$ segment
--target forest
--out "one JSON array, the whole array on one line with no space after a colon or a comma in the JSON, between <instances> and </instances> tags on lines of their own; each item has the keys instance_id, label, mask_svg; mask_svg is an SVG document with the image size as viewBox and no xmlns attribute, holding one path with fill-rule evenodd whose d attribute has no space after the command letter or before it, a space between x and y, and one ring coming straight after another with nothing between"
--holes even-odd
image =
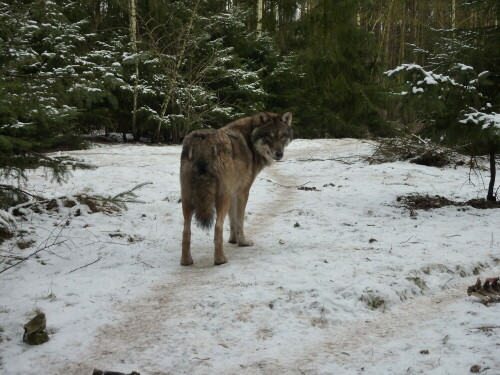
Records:
<instances>
[{"instance_id":1,"label":"forest","mask_svg":"<svg viewBox=\"0 0 500 375\"><path fill-rule=\"evenodd\" d=\"M391 137L406 131L423 133L427 137L454 144L476 144L473 152L482 153L497 151L499 93L500 35L499 31L500 7L496 0L370 0L145 0L5 0L0 3L0 165L4 177L23 178L25 168L44 166L59 174L65 170L60 164L43 156L43 152L85 147L85 135L121 134L124 141L179 143L190 130L209 127L218 128L237 118L264 110L276 112L291 111L294 115L294 133L297 138Z\"/></svg>"}]
</instances>

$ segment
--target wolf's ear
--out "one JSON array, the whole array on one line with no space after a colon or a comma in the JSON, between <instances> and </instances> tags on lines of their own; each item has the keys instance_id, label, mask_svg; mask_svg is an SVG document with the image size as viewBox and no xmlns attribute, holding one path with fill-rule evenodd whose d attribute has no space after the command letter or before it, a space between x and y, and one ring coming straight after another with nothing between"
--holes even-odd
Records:
<instances>
[{"instance_id":1,"label":"wolf's ear","mask_svg":"<svg viewBox=\"0 0 500 375\"><path fill-rule=\"evenodd\" d=\"M291 125L292 118L292 114L290 112L286 112L281 116L281 120L289 126Z\"/></svg>"},{"instance_id":2,"label":"wolf's ear","mask_svg":"<svg viewBox=\"0 0 500 375\"><path fill-rule=\"evenodd\" d=\"M263 112L260 112L258 115L258 116L262 123L265 123L269 121L269 117L267 113Z\"/></svg>"}]
</instances>

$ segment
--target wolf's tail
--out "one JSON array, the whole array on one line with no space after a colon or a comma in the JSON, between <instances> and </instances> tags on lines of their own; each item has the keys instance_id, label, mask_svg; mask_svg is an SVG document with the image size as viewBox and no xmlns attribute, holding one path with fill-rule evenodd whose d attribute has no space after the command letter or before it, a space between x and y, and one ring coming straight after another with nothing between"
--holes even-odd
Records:
<instances>
[{"instance_id":1,"label":"wolf's tail","mask_svg":"<svg viewBox=\"0 0 500 375\"><path fill-rule=\"evenodd\" d=\"M191 200L196 222L199 226L205 229L211 228L214 222L215 212L215 201L217 182L215 175L210 171L211 167L208 161L201 157L194 161L193 170L191 177L192 183L192 193Z\"/></svg>"},{"instance_id":2,"label":"wolf's tail","mask_svg":"<svg viewBox=\"0 0 500 375\"><path fill-rule=\"evenodd\" d=\"M198 136L194 136L184 145L181 163L181 184L183 192L189 192L183 199L187 198L194 213L194 217L198 226L205 229L209 229L214 225L215 211L215 200L217 188L217 181L216 172L213 167L214 157L214 144L204 137ZM182 186L187 184L189 186Z\"/></svg>"}]
</instances>

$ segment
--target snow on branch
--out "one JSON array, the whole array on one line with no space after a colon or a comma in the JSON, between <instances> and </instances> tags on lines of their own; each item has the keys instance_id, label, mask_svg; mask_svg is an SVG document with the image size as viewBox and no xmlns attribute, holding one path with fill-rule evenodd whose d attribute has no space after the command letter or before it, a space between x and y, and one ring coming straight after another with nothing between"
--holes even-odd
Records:
<instances>
[{"instance_id":1,"label":"snow on branch","mask_svg":"<svg viewBox=\"0 0 500 375\"><path fill-rule=\"evenodd\" d=\"M464 87L464 86L458 83L452 78L448 76L441 74L435 73L432 71L428 71L421 67L420 65L412 63L413 64L403 64L392 70L387 71L383 73L390 77L394 74L402 71L406 71L410 72L413 71L421 74L425 78L417 82L417 86L421 85L424 83L428 85L435 85L439 82L444 83L449 83L455 86Z\"/></svg>"},{"instance_id":2,"label":"snow on branch","mask_svg":"<svg viewBox=\"0 0 500 375\"><path fill-rule=\"evenodd\" d=\"M404 72L416 73L420 79L412 84L407 82L412 85L411 90L412 94L423 93L425 88L431 86L436 86L442 88L438 86L445 84L466 91L473 91L477 92L476 86L479 82L479 79L487 76L487 71L479 74L476 79L468 80L468 84L462 84L456 81L455 79L448 75L437 73L431 70L427 70L417 64L414 63L410 64L402 64L394 69L383 73L389 77ZM475 73L473 67L461 63L457 63L452 67L452 71L457 72L457 71ZM405 91L400 93L405 96L409 93ZM476 94L482 96L481 92Z\"/></svg>"},{"instance_id":3,"label":"snow on branch","mask_svg":"<svg viewBox=\"0 0 500 375\"><path fill-rule=\"evenodd\" d=\"M459 121L464 124L471 123L478 125L482 125L483 129L491 128L495 128L496 132L500 130L500 114L495 112L489 113L485 113L477 110L473 108L470 108L471 112L465 114L465 118Z\"/></svg>"}]
</instances>

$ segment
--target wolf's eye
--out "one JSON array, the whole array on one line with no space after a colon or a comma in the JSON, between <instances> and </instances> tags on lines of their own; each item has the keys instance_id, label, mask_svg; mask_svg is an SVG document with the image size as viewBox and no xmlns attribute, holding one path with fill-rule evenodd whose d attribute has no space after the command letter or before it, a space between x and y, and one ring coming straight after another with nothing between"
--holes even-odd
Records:
<instances>
[{"instance_id":1,"label":"wolf's eye","mask_svg":"<svg viewBox=\"0 0 500 375\"><path fill-rule=\"evenodd\" d=\"M282 140L286 140L288 138L288 134L282 134L281 139Z\"/></svg>"}]
</instances>

